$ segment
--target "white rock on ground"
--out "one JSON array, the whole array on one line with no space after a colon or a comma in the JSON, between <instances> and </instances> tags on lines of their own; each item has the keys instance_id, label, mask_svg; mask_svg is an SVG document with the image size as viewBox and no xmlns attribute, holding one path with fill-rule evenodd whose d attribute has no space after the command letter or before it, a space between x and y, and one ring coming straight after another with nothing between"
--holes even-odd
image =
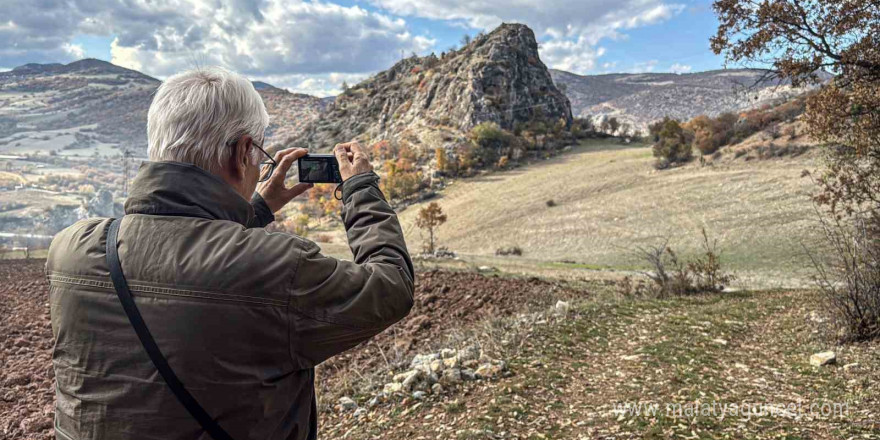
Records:
<instances>
[{"instance_id":1,"label":"white rock on ground","mask_svg":"<svg viewBox=\"0 0 880 440\"><path fill-rule=\"evenodd\" d=\"M859 364L857 363L851 363L843 366L844 371L849 372L850 372L859 368Z\"/></svg>"},{"instance_id":2,"label":"white rock on ground","mask_svg":"<svg viewBox=\"0 0 880 440\"><path fill-rule=\"evenodd\" d=\"M836 362L836 356L835 352L831 351L824 351L826 352L814 353L810 358L810 364L818 367L837 363Z\"/></svg>"},{"instance_id":3,"label":"white rock on ground","mask_svg":"<svg viewBox=\"0 0 880 440\"><path fill-rule=\"evenodd\" d=\"M570 309L570 303L560 300L555 304L554 313L559 316L567 316Z\"/></svg>"},{"instance_id":4,"label":"white rock on ground","mask_svg":"<svg viewBox=\"0 0 880 440\"><path fill-rule=\"evenodd\" d=\"M342 409L347 411L350 410L354 410L354 409L358 408L358 404L352 399L346 396L339 398L339 404L341 408Z\"/></svg>"},{"instance_id":5,"label":"white rock on ground","mask_svg":"<svg viewBox=\"0 0 880 440\"><path fill-rule=\"evenodd\" d=\"M392 382L384 385L383 392L387 394L391 394L396 392L400 392L403 388L402 384L398 382Z\"/></svg>"}]
</instances>

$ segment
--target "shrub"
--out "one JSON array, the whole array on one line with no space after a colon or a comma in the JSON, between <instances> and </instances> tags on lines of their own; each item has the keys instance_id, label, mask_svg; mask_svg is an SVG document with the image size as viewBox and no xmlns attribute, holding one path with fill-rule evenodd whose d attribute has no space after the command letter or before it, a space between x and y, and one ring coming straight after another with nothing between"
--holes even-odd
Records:
<instances>
[{"instance_id":1,"label":"shrub","mask_svg":"<svg viewBox=\"0 0 880 440\"><path fill-rule=\"evenodd\" d=\"M391 200L399 200L404 199L416 193L421 188L422 176L421 172L415 169L413 162L404 158L394 161L385 161L386 174L380 183L381 188L384 194Z\"/></svg>"},{"instance_id":2,"label":"shrub","mask_svg":"<svg viewBox=\"0 0 880 440\"><path fill-rule=\"evenodd\" d=\"M654 296L662 298L700 293L719 292L724 289L724 285L734 280L734 276L723 272L716 240L711 242L704 228L702 232L704 250L702 255L690 261L683 261L678 255L668 244L668 238L656 246L640 247L636 249L636 256L651 267L652 271L643 273L653 282L648 291Z\"/></svg>"},{"instance_id":3,"label":"shrub","mask_svg":"<svg viewBox=\"0 0 880 440\"><path fill-rule=\"evenodd\" d=\"M493 122L484 122L475 126L470 132L468 136L475 148L475 155L479 165L483 167L495 165L501 156L508 156L512 153L512 149L517 143L516 137Z\"/></svg>"},{"instance_id":4,"label":"shrub","mask_svg":"<svg viewBox=\"0 0 880 440\"><path fill-rule=\"evenodd\" d=\"M553 207L557 206L557 203L552 199L545 201L547 207Z\"/></svg>"},{"instance_id":5,"label":"shrub","mask_svg":"<svg viewBox=\"0 0 880 440\"><path fill-rule=\"evenodd\" d=\"M691 147L679 122L673 119L666 118L658 135L660 139L653 145L653 155L658 159L654 167L662 169L676 163L684 163L690 161L693 156Z\"/></svg>"},{"instance_id":6,"label":"shrub","mask_svg":"<svg viewBox=\"0 0 880 440\"><path fill-rule=\"evenodd\" d=\"M835 216L829 218L820 217L824 234L830 249L825 260L820 262L816 257L810 254L818 274L817 281L831 312L840 337L844 341L859 341L880 338L880 220L876 217L861 218L857 217L846 222Z\"/></svg>"},{"instance_id":7,"label":"shrub","mask_svg":"<svg viewBox=\"0 0 880 440\"><path fill-rule=\"evenodd\" d=\"M495 250L495 255L502 256L506 256L510 255L515 256L522 256L523 252L521 248L517 246L514 246L506 248L499 248Z\"/></svg>"}]
</instances>

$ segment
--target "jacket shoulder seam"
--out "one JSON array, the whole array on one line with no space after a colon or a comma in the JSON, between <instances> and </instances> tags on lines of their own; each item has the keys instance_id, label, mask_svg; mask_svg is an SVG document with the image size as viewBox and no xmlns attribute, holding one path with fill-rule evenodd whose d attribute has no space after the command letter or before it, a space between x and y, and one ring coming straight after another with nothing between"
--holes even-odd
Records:
<instances>
[{"instance_id":1,"label":"jacket shoulder seam","mask_svg":"<svg viewBox=\"0 0 880 440\"><path fill-rule=\"evenodd\" d=\"M241 295L237 295L214 292L185 289L177 289L173 288L152 286L144 284L131 283L129 287L132 292L136 292L152 294L213 300L250 303L280 306L286 306L286 302L282 300L278 300ZM49 274L47 278L52 282L103 288L108 290L115 291L115 288L111 282L73 276L65 274L61 274L53 272Z\"/></svg>"}]
</instances>

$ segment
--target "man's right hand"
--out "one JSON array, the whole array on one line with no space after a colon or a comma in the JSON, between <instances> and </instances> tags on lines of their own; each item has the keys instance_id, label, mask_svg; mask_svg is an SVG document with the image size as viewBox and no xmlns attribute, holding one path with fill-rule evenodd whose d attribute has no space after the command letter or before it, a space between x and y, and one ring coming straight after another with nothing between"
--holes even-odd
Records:
<instances>
[{"instance_id":1,"label":"man's right hand","mask_svg":"<svg viewBox=\"0 0 880 440\"><path fill-rule=\"evenodd\" d=\"M368 154L356 140L348 143L337 144L334 148L334 152L339 164L340 172L343 182L356 175L371 172L373 168Z\"/></svg>"}]
</instances>

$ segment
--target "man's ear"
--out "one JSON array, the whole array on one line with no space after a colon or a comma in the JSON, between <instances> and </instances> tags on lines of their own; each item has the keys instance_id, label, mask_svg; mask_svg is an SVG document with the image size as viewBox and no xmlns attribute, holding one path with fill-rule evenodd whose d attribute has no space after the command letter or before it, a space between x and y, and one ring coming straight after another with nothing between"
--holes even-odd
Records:
<instances>
[{"instance_id":1,"label":"man's ear","mask_svg":"<svg viewBox=\"0 0 880 440\"><path fill-rule=\"evenodd\" d=\"M230 169L235 177L239 179L244 179L249 161L248 159L252 141L252 137L248 135L244 135L235 144L233 153L230 159Z\"/></svg>"}]
</instances>

